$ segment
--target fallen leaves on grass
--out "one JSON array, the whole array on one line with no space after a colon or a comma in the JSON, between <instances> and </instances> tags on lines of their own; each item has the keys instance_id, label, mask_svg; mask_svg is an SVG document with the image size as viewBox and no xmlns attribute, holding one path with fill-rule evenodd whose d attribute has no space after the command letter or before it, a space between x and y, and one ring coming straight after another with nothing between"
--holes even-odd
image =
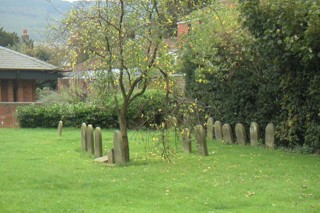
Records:
<instances>
[{"instance_id":1,"label":"fallen leaves on grass","mask_svg":"<svg viewBox=\"0 0 320 213\"><path fill-rule=\"evenodd\" d=\"M245 197L250 197L256 195L256 194L257 193L248 191L245 195Z\"/></svg>"}]
</instances>

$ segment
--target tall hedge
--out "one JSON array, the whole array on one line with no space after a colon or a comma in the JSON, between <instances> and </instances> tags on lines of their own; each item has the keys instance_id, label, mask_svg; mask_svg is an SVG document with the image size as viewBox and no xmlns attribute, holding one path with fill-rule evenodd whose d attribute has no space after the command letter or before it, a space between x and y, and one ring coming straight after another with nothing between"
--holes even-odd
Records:
<instances>
[{"instance_id":1,"label":"tall hedge","mask_svg":"<svg viewBox=\"0 0 320 213\"><path fill-rule=\"evenodd\" d=\"M253 120L262 124L262 129L269 122L273 122L277 126L276 133L278 145L288 146L305 145L309 146L316 150L320 148L320 43L320 0L275 1L243 0L240 3L240 13L234 8L226 8L221 5L209 12L205 11L198 19L202 20L202 24L193 28L185 44L180 63L180 69L186 73L188 94L205 104L207 108L207 114L211 115L220 120L233 124L240 122L249 125Z\"/></svg>"},{"instance_id":2,"label":"tall hedge","mask_svg":"<svg viewBox=\"0 0 320 213\"><path fill-rule=\"evenodd\" d=\"M320 149L320 89L319 85L320 75L320 0L309 0L281 1L271 0L267 1L243 0L241 5L241 9L243 20L243 25L248 28L250 32L254 37L255 41L252 47L273 64L274 70L268 68L273 75L278 76L280 81L279 88L281 92L280 103L282 112L282 116L277 125L277 137L283 143L290 146L299 145L305 145L310 146L316 149Z\"/></svg>"}]
</instances>

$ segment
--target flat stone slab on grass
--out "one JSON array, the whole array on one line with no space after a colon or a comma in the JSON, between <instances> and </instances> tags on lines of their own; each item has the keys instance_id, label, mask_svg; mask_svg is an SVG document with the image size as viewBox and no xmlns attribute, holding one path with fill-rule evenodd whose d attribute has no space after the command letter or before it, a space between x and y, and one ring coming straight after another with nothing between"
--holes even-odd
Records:
<instances>
[{"instance_id":1,"label":"flat stone slab on grass","mask_svg":"<svg viewBox=\"0 0 320 213\"><path fill-rule=\"evenodd\" d=\"M108 156L105 156L97 158L93 161L97 162L102 163L107 163L108 161Z\"/></svg>"},{"instance_id":2,"label":"flat stone slab on grass","mask_svg":"<svg viewBox=\"0 0 320 213\"><path fill-rule=\"evenodd\" d=\"M96 158L94 161L98 163L102 163L106 165L107 166L109 166L112 167L116 165L114 163L110 163L109 160L109 156L104 156L102 157Z\"/></svg>"}]
</instances>

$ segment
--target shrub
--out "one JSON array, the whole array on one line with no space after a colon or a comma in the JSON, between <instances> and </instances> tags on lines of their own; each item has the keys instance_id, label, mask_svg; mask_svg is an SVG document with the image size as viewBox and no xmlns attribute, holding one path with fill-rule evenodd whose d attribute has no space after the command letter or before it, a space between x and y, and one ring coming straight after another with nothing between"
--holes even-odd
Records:
<instances>
[{"instance_id":1,"label":"shrub","mask_svg":"<svg viewBox=\"0 0 320 213\"><path fill-rule=\"evenodd\" d=\"M35 104L19 107L15 113L21 127L33 128L36 127L56 127L59 120L63 120L64 126L71 127L79 127L83 122L93 124L91 125L107 128L114 128L118 127L118 119L114 109L113 101L111 99L103 103L109 103L106 105L97 105L94 103L84 103L80 102L75 104L45 104L41 105ZM131 128L142 126L142 125L147 126L151 123L158 121L159 122L163 120L163 116L160 109L166 105L163 102L165 94L161 91L154 90L150 90L135 100L131 105L128 111L127 116L128 122Z\"/></svg>"}]
</instances>

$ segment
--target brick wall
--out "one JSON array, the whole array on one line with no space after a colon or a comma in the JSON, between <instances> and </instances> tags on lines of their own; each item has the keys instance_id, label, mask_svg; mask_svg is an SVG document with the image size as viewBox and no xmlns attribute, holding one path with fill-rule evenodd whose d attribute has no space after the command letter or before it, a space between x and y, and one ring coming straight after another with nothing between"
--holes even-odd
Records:
<instances>
[{"instance_id":1,"label":"brick wall","mask_svg":"<svg viewBox=\"0 0 320 213\"><path fill-rule=\"evenodd\" d=\"M23 102L25 103L9 102L0 102L0 128L14 128L19 127L17 120L14 115L15 112L17 107L19 106L31 104L33 103L29 103Z\"/></svg>"},{"instance_id":2,"label":"brick wall","mask_svg":"<svg viewBox=\"0 0 320 213\"><path fill-rule=\"evenodd\" d=\"M10 128L17 127L18 125L14 116L13 115L16 109L16 104L2 103L0 103L0 128Z\"/></svg>"},{"instance_id":3,"label":"brick wall","mask_svg":"<svg viewBox=\"0 0 320 213\"><path fill-rule=\"evenodd\" d=\"M17 106L29 104L36 101L36 80L6 80L2 79L0 82L0 128L10 128L19 127L16 119L14 116Z\"/></svg>"}]
</instances>

